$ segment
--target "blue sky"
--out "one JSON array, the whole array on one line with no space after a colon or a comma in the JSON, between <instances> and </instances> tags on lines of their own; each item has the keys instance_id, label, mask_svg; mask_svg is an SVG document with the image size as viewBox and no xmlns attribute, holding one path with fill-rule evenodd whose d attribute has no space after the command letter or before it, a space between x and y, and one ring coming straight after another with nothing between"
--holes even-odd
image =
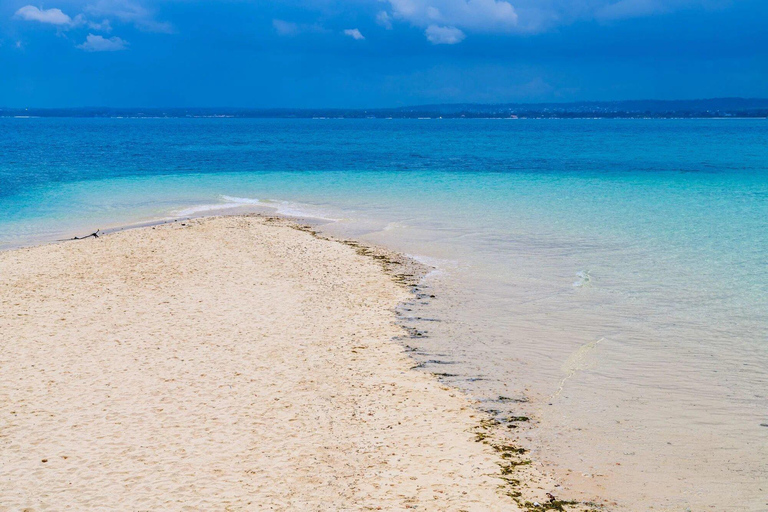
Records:
<instances>
[{"instance_id":1,"label":"blue sky","mask_svg":"<svg viewBox=\"0 0 768 512\"><path fill-rule=\"evenodd\" d=\"M0 0L0 105L15 107L130 106L371 107L450 102L518 102L631 99L679 99L724 96L768 97L768 0L182 0Z\"/></svg>"}]
</instances>

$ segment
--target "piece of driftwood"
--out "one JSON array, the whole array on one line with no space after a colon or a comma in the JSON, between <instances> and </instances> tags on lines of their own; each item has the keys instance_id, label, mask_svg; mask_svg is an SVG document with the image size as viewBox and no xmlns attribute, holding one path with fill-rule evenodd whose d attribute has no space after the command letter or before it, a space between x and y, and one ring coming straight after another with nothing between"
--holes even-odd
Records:
<instances>
[{"instance_id":1,"label":"piece of driftwood","mask_svg":"<svg viewBox=\"0 0 768 512\"><path fill-rule=\"evenodd\" d=\"M59 241L79 240L90 238L90 237L99 238L99 235L100 229L97 229L97 231L88 235L87 235L80 237L75 236L75 237L68 239L63 239Z\"/></svg>"}]
</instances>

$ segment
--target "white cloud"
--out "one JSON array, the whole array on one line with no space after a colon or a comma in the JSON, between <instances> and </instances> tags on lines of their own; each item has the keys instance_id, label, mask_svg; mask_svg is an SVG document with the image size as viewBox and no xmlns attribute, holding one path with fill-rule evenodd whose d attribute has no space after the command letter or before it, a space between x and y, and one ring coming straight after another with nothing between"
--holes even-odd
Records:
<instances>
[{"instance_id":1,"label":"white cloud","mask_svg":"<svg viewBox=\"0 0 768 512\"><path fill-rule=\"evenodd\" d=\"M393 15L416 26L427 27L433 25L439 25L483 32L508 32L516 30L518 22L518 15L511 3L504 0L388 0L392 8Z\"/></svg>"},{"instance_id":2,"label":"white cloud","mask_svg":"<svg viewBox=\"0 0 768 512\"><path fill-rule=\"evenodd\" d=\"M118 37L112 37L108 39L101 36L100 35L88 34L86 41L82 44L77 46L77 48L90 52L118 51L127 49L128 42Z\"/></svg>"},{"instance_id":3,"label":"white cloud","mask_svg":"<svg viewBox=\"0 0 768 512\"><path fill-rule=\"evenodd\" d=\"M590 20L607 21L616 21L639 17L658 16L689 9L699 9L718 10L733 4L733 0L381 0L389 3L390 11L385 15L391 20L404 22L416 27L424 28L434 25L445 27L456 27L464 32L507 33L529 34L543 32L557 27Z\"/></svg>"},{"instance_id":4,"label":"white cloud","mask_svg":"<svg viewBox=\"0 0 768 512\"><path fill-rule=\"evenodd\" d=\"M113 18L125 23L130 23L140 30L148 32L167 33L175 33L173 25L167 22L161 22L154 19L154 13L141 5L131 0L97 0L96 2L87 6L84 10L90 15L108 19Z\"/></svg>"},{"instance_id":5,"label":"white cloud","mask_svg":"<svg viewBox=\"0 0 768 512\"><path fill-rule=\"evenodd\" d=\"M41 23L50 24L58 26L67 26L72 25L75 21L69 16L57 8L46 9L42 9L31 5L27 5L17 10L15 14L16 17L29 21L36 21ZM82 19L82 17L78 17L75 19Z\"/></svg>"},{"instance_id":6,"label":"white cloud","mask_svg":"<svg viewBox=\"0 0 768 512\"><path fill-rule=\"evenodd\" d=\"M380 11L376 17L376 22L380 25L384 27L385 29L389 30L393 29L391 16L385 11Z\"/></svg>"},{"instance_id":7,"label":"white cloud","mask_svg":"<svg viewBox=\"0 0 768 512\"><path fill-rule=\"evenodd\" d=\"M344 34L351 37L356 40L364 40L365 38L357 28L353 28L355 29L347 29L343 31Z\"/></svg>"},{"instance_id":8,"label":"white cloud","mask_svg":"<svg viewBox=\"0 0 768 512\"><path fill-rule=\"evenodd\" d=\"M433 44L456 44L460 42L465 38L465 34L459 29L455 27L450 27L434 25L429 25L425 31L426 38Z\"/></svg>"}]
</instances>

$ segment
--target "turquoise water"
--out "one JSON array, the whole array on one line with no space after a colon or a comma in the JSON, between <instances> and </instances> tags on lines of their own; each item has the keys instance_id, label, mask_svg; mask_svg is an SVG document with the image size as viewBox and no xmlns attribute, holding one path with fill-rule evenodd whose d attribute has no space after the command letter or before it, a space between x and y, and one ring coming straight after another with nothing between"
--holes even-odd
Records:
<instances>
[{"instance_id":1,"label":"turquoise water","mask_svg":"<svg viewBox=\"0 0 768 512\"><path fill-rule=\"evenodd\" d=\"M768 358L768 123L764 120L288 120L184 119L0 119L0 248L92 232L96 228L238 207L274 208L281 213L324 218L327 232L354 236L406 252L437 268L424 282L439 297L414 316L438 318L440 322L413 321L413 326L430 331L419 347L427 362L441 356L453 364L448 380L482 400L512 395L529 400L518 407L537 421L523 434L537 464L555 475L571 493L614 499L627 508L763 510L768 506L768 427Z\"/></svg>"}]
</instances>

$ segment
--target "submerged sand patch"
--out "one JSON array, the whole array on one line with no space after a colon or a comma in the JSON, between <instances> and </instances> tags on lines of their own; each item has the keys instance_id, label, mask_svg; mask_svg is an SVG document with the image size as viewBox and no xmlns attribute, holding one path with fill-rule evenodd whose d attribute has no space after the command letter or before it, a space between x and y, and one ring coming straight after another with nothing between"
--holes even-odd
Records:
<instances>
[{"instance_id":1,"label":"submerged sand patch","mask_svg":"<svg viewBox=\"0 0 768 512\"><path fill-rule=\"evenodd\" d=\"M480 418L466 399L425 374L409 370L413 363L393 339L403 332L393 321L392 310L408 293L382 272L375 260L358 254L353 248L256 217L220 217L125 231L94 239L0 252L0 510L87 509L139 510L168 509L238 510L243 509L350 510L415 508L433 510L515 510L513 501L499 493L498 456L472 433Z\"/></svg>"}]
</instances>

